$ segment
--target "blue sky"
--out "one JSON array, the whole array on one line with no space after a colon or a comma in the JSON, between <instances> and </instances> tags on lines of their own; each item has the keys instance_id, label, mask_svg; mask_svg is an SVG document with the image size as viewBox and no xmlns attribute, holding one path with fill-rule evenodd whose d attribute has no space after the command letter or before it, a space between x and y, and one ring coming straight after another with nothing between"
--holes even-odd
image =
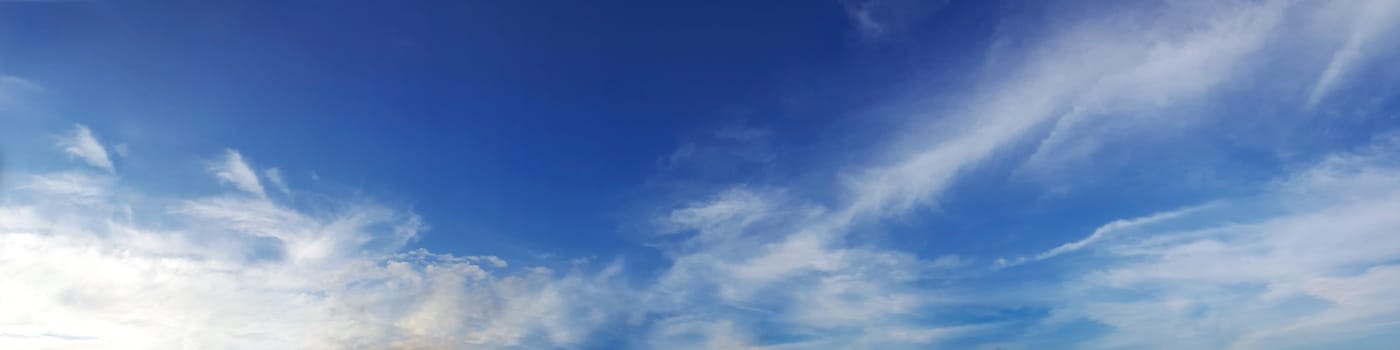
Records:
<instances>
[{"instance_id":1,"label":"blue sky","mask_svg":"<svg viewBox=\"0 0 1400 350\"><path fill-rule=\"evenodd\" d=\"M861 1L554 2L244 3L0 2L0 276L0 347L45 349L260 348L536 349L922 349L1385 348L1400 338L1400 168L1400 53L1400 8L1394 1L1037 2L865 0Z\"/></svg>"}]
</instances>

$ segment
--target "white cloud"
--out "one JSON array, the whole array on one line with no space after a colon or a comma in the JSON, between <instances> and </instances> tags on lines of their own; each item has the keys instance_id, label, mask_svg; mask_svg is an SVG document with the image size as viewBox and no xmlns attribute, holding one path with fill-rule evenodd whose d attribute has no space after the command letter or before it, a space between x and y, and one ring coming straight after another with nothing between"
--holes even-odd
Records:
<instances>
[{"instance_id":1,"label":"white cloud","mask_svg":"<svg viewBox=\"0 0 1400 350\"><path fill-rule=\"evenodd\" d=\"M210 171L214 173L221 181L233 184L235 188L262 197L267 196L259 179L256 174L238 151L230 149L227 149L223 160L211 166Z\"/></svg>"},{"instance_id":2,"label":"white cloud","mask_svg":"<svg viewBox=\"0 0 1400 350\"><path fill-rule=\"evenodd\" d=\"M959 175L1004 148L1027 137L1036 125L1060 118L1056 112L1080 100L1112 99L1136 108L1152 108L1176 97L1203 94L1238 60L1265 36L1257 33L1271 30L1277 7L1241 7L1235 12L1202 19L1196 29L1158 28L1125 34L1108 28L1078 31L1048 47L1035 63L997 84L990 95L978 98L938 124L943 131L923 138L938 141L898 151L892 163L852 172L848 182L851 196L831 210L788 197L780 191L754 191L741 186L725 190L712 198L672 212L667 218L676 225L696 232L673 256L674 263L650 293L650 303L665 311L668 306L685 310L715 299L727 306L711 312L777 313L763 318L789 329L826 334L788 346L823 348L869 345L870 335L881 335L883 348L928 346L923 342L963 336L962 332L915 331L929 328L907 318L944 305L947 291L927 287L956 274L945 262L925 260L887 247L848 247L846 236L862 222L904 212L937 198ZM755 322L752 316L715 316L707 321ZM1098 238L1048 253L1044 258L1079 249ZM1147 83L1166 78L1175 84ZM1142 34L1152 36L1143 45ZM995 325L975 325L989 330Z\"/></svg>"},{"instance_id":3,"label":"white cloud","mask_svg":"<svg viewBox=\"0 0 1400 350\"><path fill-rule=\"evenodd\" d=\"M1394 41L1397 37L1390 32L1400 14L1400 6L1395 1L1377 0L1341 2L1329 11L1345 12L1338 18L1333 19L1341 23L1328 25L1329 29L1340 27L1347 27L1336 31L1347 35L1340 47L1336 50L1313 86L1306 101L1307 107L1314 108L1334 89L1339 85L1344 76L1354 69L1361 61L1370 58L1371 52L1385 47L1378 48L1374 46Z\"/></svg>"},{"instance_id":4,"label":"white cloud","mask_svg":"<svg viewBox=\"0 0 1400 350\"><path fill-rule=\"evenodd\" d=\"M926 261L906 253L875 246L849 246L840 243L847 225L836 214L788 197L780 191L759 191L737 186L672 212L667 218L673 226L694 232L683 244L667 248L673 263L656 283L645 290L643 306L659 314L678 313L692 315L680 325L657 324L652 338L689 344L722 343L741 347L757 347L746 334L726 331L730 325L743 329L763 323L792 332L812 335L802 340L762 346L775 349L866 348L917 348L960 336L951 333L944 337L913 336L922 326L906 319L941 304L940 290L921 287L917 284L939 279L945 271L963 266L955 256ZM911 335L907 337L880 337L890 332Z\"/></svg>"},{"instance_id":5,"label":"white cloud","mask_svg":"<svg viewBox=\"0 0 1400 350\"><path fill-rule=\"evenodd\" d=\"M1110 235L1120 231L1129 230L1176 218L1211 207L1214 204L1208 203L1206 204L1157 213L1142 217L1116 220L1096 228L1089 236L1077 241L1066 243L1028 258L1023 257L1012 260L998 260L999 267L1008 267L1030 262L1048 259L1060 255L1077 251L1104 239Z\"/></svg>"},{"instance_id":6,"label":"white cloud","mask_svg":"<svg viewBox=\"0 0 1400 350\"><path fill-rule=\"evenodd\" d=\"M627 293L616 281L621 267L613 265L597 273L574 271L559 273L542 268L507 269L507 261L494 256L468 257L434 254L423 250L401 251L427 227L418 216L371 202L327 198L337 204L318 210L300 209L259 197L227 195L190 198L152 196L124 184L115 176L65 172L22 176L5 188L6 201L0 204L0 273L8 277L0 287L0 348L51 349L268 348L446 348L571 347L589 340L596 328L613 320ZM231 152L224 168L246 166L236 152ZM229 182L238 176L215 172Z\"/></svg>"},{"instance_id":7,"label":"white cloud","mask_svg":"<svg viewBox=\"0 0 1400 350\"><path fill-rule=\"evenodd\" d=\"M962 176L1021 142L1036 146L1022 167L1031 173L1087 159L1122 130L1141 130L1172 122L1154 112L1172 105L1207 99L1228 82L1253 73L1243 67L1294 17L1308 15L1286 3L1248 3L1201 8L1168 6L1165 14L1145 23L1117 17L1057 29L1021 60L988 60L987 75L955 108L913 113L942 117L907 128L917 141L893 145L884 161L850 168L845 196L826 202L808 201L783 189L739 184L661 216L664 226L675 233L656 244L669 262L656 279L625 284L619 263L597 272L516 267L495 256L459 257L403 248L427 227L418 216L367 202L353 202L316 212L269 199L255 169L234 149L209 169L218 179L256 197L229 195L151 200L115 180L60 174L37 175L0 209L0 273L17 282L0 285L0 347L164 348L169 347L262 348L535 348L583 346L604 326L623 324L639 334L637 341L657 348L696 345L714 348L924 348L1005 327L999 323L934 326L919 317L976 297L945 288L970 262L953 257L931 259L860 239L864 224L934 203ZM1109 325L1115 332L1085 345L1106 347L1175 344L1194 348L1251 347L1342 328L1380 327L1380 316L1400 313L1378 299L1395 275L1384 263L1398 258L1393 230L1400 207L1396 169L1377 156L1394 148L1364 156L1339 156L1283 182L1266 197L1107 223L1086 237L1016 262L1058 263L1071 252L1095 252L1090 269L1018 303L1052 302L1058 320L1079 317ZM1203 219L1203 212L1232 219L1190 231L1150 232L1156 225ZM1267 215L1236 213L1248 203L1290 203ZM758 339L750 330L781 329L800 339L786 342ZM742 143L765 139L764 134L741 130L716 136ZM760 152L738 154L743 162L768 164L772 158L766 146ZM280 170L269 168L262 175L280 191L288 191ZM1324 300L1328 305L1312 314L1299 300ZM698 147L672 156L672 160L694 160Z\"/></svg>"},{"instance_id":8,"label":"white cloud","mask_svg":"<svg viewBox=\"0 0 1400 350\"><path fill-rule=\"evenodd\" d=\"M1193 123L1190 118L1214 118L1218 115L1178 116L1163 112L1182 104L1214 101L1235 81L1278 72L1255 66L1261 52L1275 53L1282 30L1307 19L1314 7L1280 2L1234 2L1201 6L1170 2L1151 15L1125 10L1055 30L1019 60L989 59L988 73L964 102L946 110L910 112L943 117L908 128L912 141L894 144L885 162L850 169L845 179L849 195L826 206L807 203L780 190L756 191L740 185L670 213L667 219L678 227L694 230L692 238L670 252L673 263L649 295L649 303L664 311L718 301L724 307L708 308L706 322L734 321L743 327L757 319L778 323L783 329L825 334L790 346L839 347L861 344L856 334L883 334L888 338L921 339L920 324L901 317L939 308L944 290L927 287L960 272L933 268L934 262L880 246L851 246L851 232L869 222L935 203L961 176L1020 144L1035 145L1019 172L1034 174L1088 163L1102 146L1137 143L1125 130L1153 133L1165 126ZM1168 240L1222 234L1246 227L1228 224L1140 241L1130 234L1207 213L1243 220L1256 218L1211 204L1106 224L1087 237L1003 265L1039 261L1083 250L1122 254L1125 260L1181 255L1180 266L1126 270L1098 273L1088 285L1108 287L1136 283L1134 278L1164 282L1174 277L1162 274L1193 270L1203 277L1222 270L1210 266L1255 267L1259 262L1197 263L1190 257L1210 251L1222 243L1206 240L1178 246ZM1099 340L1099 345L1161 344L1168 331L1196 332L1183 336L1203 341L1197 347L1211 348L1250 329L1221 327L1179 319L1164 320L1153 315L1190 315L1193 301L1207 294L1182 294L1139 304L1097 303L1066 308L1124 331ZM1372 220L1381 210L1344 209L1337 212L1367 213ZM1211 255L1249 257L1247 250ZM1171 245L1171 251L1155 250L1148 244ZM1318 276L1319 271L1297 271L1298 276ZM854 7L852 17L861 22L862 10ZM1221 305L1241 305L1238 299L1220 301ZM1290 70L1283 72L1299 78L1308 73ZM1036 136L1041 128L1049 130L1044 139ZM1047 299L1042 295L1019 303ZM1066 286L1065 296L1078 291Z\"/></svg>"},{"instance_id":9,"label":"white cloud","mask_svg":"<svg viewBox=\"0 0 1400 350\"><path fill-rule=\"evenodd\" d=\"M274 167L270 168L264 169L263 175L274 185L274 187L284 194L290 194L290 189L279 168Z\"/></svg>"},{"instance_id":10,"label":"white cloud","mask_svg":"<svg viewBox=\"0 0 1400 350\"><path fill-rule=\"evenodd\" d=\"M112 180L108 177L80 172L64 172L50 174L30 176L27 182L20 185L21 189L29 190L46 195L62 197L71 200L90 201L99 199L107 194L106 189Z\"/></svg>"},{"instance_id":11,"label":"white cloud","mask_svg":"<svg viewBox=\"0 0 1400 350\"><path fill-rule=\"evenodd\" d=\"M1281 16L1282 6L1279 2L1217 7L1210 11L1170 7L1163 9L1162 19L1144 28L1139 22L1092 21L1060 29L1017 65L991 60L993 76L986 78L980 93L966 99L967 103L941 111L910 111L919 115L946 115L924 128L911 128L920 139L894 151L897 161L852 172L848 180L851 196L850 215L903 213L918 205L932 203L957 177L1014 144L1033 138L1036 127L1049 123L1055 126L1025 165L1032 168L1056 166L1085 155L1079 151L1092 149L1107 139L1105 131L1081 132L1080 127L1105 123L1115 116L1152 115L1146 112L1210 93L1220 82L1231 78L1247 56L1269 39ZM1104 17L1115 18L1138 14L1108 13ZM1137 125L1152 125L1141 120L1126 120Z\"/></svg>"},{"instance_id":12,"label":"white cloud","mask_svg":"<svg viewBox=\"0 0 1400 350\"><path fill-rule=\"evenodd\" d=\"M734 321L743 326L760 319L777 323L784 329L824 334L787 346L794 347L868 347L871 335L884 339L879 348L928 346L921 341L954 339L967 333L938 331L910 319L910 315L925 314L959 297L931 286L960 274L941 263L880 246L850 246L848 236L864 222L905 213L918 206L935 202L960 176L1013 145L1034 137L1037 126L1050 124L1054 130L1026 164L1032 168L1085 155L1065 156L1084 145L1060 146L1106 139L1100 131L1083 129L1112 115L1153 110L1211 94L1222 82L1238 75L1237 68L1271 38L1287 7L1278 3L1227 5L1204 12L1190 8L1169 8L1172 12L1150 27L1109 21L1082 24L1054 35L1020 66L1003 67L982 92L947 112L928 129L913 128L921 141L897 145L889 162L848 172L849 196L828 206L807 203L777 190L758 191L742 186L725 189L712 198L672 212L666 218L676 227L692 230L694 235L671 253L673 263L650 293L648 303L661 310L684 310L718 300L725 307L709 308L707 322ZM1200 209L1190 209L1106 225L1086 239L1046 251L1029 260L1041 260L1090 247L1121 230L1174 218ZM961 325L989 331L998 325ZM1140 119L1122 122L1152 125Z\"/></svg>"},{"instance_id":13,"label":"white cloud","mask_svg":"<svg viewBox=\"0 0 1400 350\"><path fill-rule=\"evenodd\" d=\"M77 124L72 131L60 138L59 145L65 152L82 160L87 164L110 172L113 171L113 165L105 149L100 142L93 134L89 128L81 124Z\"/></svg>"},{"instance_id":14,"label":"white cloud","mask_svg":"<svg viewBox=\"0 0 1400 350\"><path fill-rule=\"evenodd\" d=\"M1083 257L1078 263L1093 262L1087 270L1066 272L1083 277L1066 280L1058 292L1060 312L1095 320L1113 328L1113 332L1092 342L1090 348L1147 347L1168 342L1182 346L1212 348L1272 348L1303 343L1313 347L1331 347L1364 334L1379 334L1394 329L1393 317L1400 314L1400 305L1382 296L1396 291L1391 282L1400 256L1400 236L1393 232L1400 222L1400 159L1393 157L1400 145L1394 137L1380 137L1375 147L1359 153L1336 155L1281 181L1257 198L1242 198L1219 205L1122 222L1174 221L1202 227L1183 231L1143 231L1075 247L1098 251L1097 257Z\"/></svg>"}]
</instances>

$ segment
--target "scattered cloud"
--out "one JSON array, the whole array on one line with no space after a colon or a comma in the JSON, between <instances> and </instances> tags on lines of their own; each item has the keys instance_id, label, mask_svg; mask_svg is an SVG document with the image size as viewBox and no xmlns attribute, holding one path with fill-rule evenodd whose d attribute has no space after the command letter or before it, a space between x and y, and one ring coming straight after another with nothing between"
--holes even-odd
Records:
<instances>
[{"instance_id":1,"label":"scattered cloud","mask_svg":"<svg viewBox=\"0 0 1400 350\"><path fill-rule=\"evenodd\" d=\"M130 186L114 175L74 171L26 175L4 189L7 199L0 207L0 273L8 277L0 287L0 347L35 349L81 348L124 349L177 348L457 348L572 347L587 341L598 327L612 321L626 298L617 278L621 268L613 264L593 273L579 270L557 272L541 267L510 269L506 261L496 256L454 256L404 248L428 227L417 215L369 201L331 198L337 205L300 208L259 196L224 195L164 198ZM214 175L243 191L254 192L247 165L237 152L229 151Z\"/></svg>"},{"instance_id":2,"label":"scattered cloud","mask_svg":"<svg viewBox=\"0 0 1400 350\"><path fill-rule=\"evenodd\" d=\"M961 271L934 268L936 261L880 246L851 246L852 236L863 224L936 203L948 188L970 171L1028 141L1035 146L1021 165L1021 172L1035 173L1089 162L1103 145L1138 142L1117 137L1125 130L1148 130L1183 120L1166 112L1179 105L1213 100L1229 82L1259 74L1260 68L1249 66L1261 51L1272 50L1280 28L1310 7L1271 2L1243 2L1204 7L1166 4L1163 13L1148 22L1123 20L1140 14L1108 13L1115 20L1091 21L1054 32L1017 64L995 60L978 93L946 111L917 111L911 113L944 115L923 127L908 128L924 141L896 144L886 162L850 169L846 178L847 198L823 205L802 200L781 189L758 190L742 185L722 190L713 197L673 211L666 218L692 237L669 252L673 263L650 293L651 303L682 308L716 300L724 307L706 308L704 323L734 322L744 328L772 327L807 334L822 334L784 345L792 347L870 347L859 334L881 334L885 342L876 347L913 347L895 340L944 339L937 330L913 331L930 327L910 316L931 314L948 305L938 297L980 299L932 286L958 277ZM1083 240L1063 244L1027 258L998 262L999 267L1040 261L1082 250L1118 249L1137 232L1205 213L1241 220L1253 217L1220 212L1218 202L1105 224ZM1169 298L1120 309L1118 304L1097 304L1080 308L1051 302L1043 305L1063 315L1078 315L1121 330L1124 339L1150 339L1141 344L1161 344L1164 338L1141 333L1156 326L1137 314L1156 306L1180 306ZM1186 335L1204 347L1216 347L1250 329L1201 328L1214 334ZM879 32L881 27L857 6L851 15L867 30ZM1233 228L1232 223L1191 232L1201 235ZM965 325L987 332L1001 327L995 324ZM1011 298L1020 305L1046 299L1041 297ZM1188 323L1180 321L1176 327L1160 328L1162 332L1179 330ZM1145 271L1114 276L1151 276ZM1106 348L1118 343L1107 338L1100 340ZM1205 265L1181 270L1212 271ZM1177 299L1190 300L1203 295L1178 295ZM1139 319L1113 320L1113 314ZM1064 296L1078 292L1067 285ZM725 339L745 339L720 332Z\"/></svg>"},{"instance_id":3,"label":"scattered cloud","mask_svg":"<svg viewBox=\"0 0 1400 350\"><path fill-rule=\"evenodd\" d=\"M1392 331L1400 306L1379 295L1399 291L1382 282L1393 277L1400 254L1400 239L1392 233L1400 220L1394 213L1400 211L1400 159L1395 157L1399 145L1393 137L1381 137L1375 147L1361 152L1335 155L1278 182L1271 190L1256 197L1111 223L1084 240L1068 243L1036 257L1084 249L1097 253L1077 259L1078 268L1064 272L1071 278L1060 285L1055 306L1063 315L1073 315L1108 325L1113 331L1089 344L1091 348L1148 347L1165 342L1207 348L1276 348L1291 344L1328 344L1361 334ZM1107 237L1100 233L1157 222L1198 227L1185 230L1140 229L1130 234ZM1340 289L1374 282L1371 288Z\"/></svg>"},{"instance_id":4,"label":"scattered cloud","mask_svg":"<svg viewBox=\"0 0 1400 350\"><path fill-rule=\"evenodd\" d=\"M290 189L279 168L275 167L264 169L263 174L274 187L283 194L290 194Z\"/></svg>"},{"instance_id":5,"label":"scattered cloud","mask_svg":"<svg viewBox=\"0 0 1400 350\"><path fill-rule=\"evenodd\" d=\"M216 163L210 167L210 171L214 173L219 180L232 184L237 189L262 197L266 196L264 189L257 175L239 152L231 149L227 149L223 160Z\"/></svg>"},{"instance_id":6,"label":"scattered cloud","mask_svg":"<svg viewBox=\"0 0 1400 350\"><path fill-rule=\"evenodd\" d=\"M110 172L113 171L113 165L106 150L100 142L93 134L89 128L85 125L77 124L69 133L61 137L59 141L59 146L67 153L82 160L87 164Z\"/></svg>"},{"instance_id":7,"label":"scattered cloud","mask_svg":"<svg viewBox=\"0 0 1400 350\"><path fill-rule=\"evenodd\" d=\"M1288 172L1255 193L1103 224L1083 238L1032 250L1033 255L990 263L957 255L925 256L865 236L872 223L937 204L956 183L983 165L1009 158L1018 173L1036 175L1072 166L1092 171L1101 148L1142 143L1121 135L1221 116L1165 113L1175 106L1213 100L1233 82L1271 73L1310 78L1312 71L1263 69L1252 64L1261 52L1276 54L1278 34L1314 12L1358 17L1312 86L1291 96L1321 104L1368 55L1395 6L1366 2L1353 5L1242 2L1203 7L1168 4L1144 22L1138 13L1117 13L1043 33L1020 59L991 61L962 104L914 114L939 116L907 127L915 141L891 144L882 158L848 167L836 199L742 178L653 218L666 233L649 237L666 262L641 278L627 275L622 261L596 265L586 258L561 267L524 266L495 256L457 256L409 247L429 227L419 215L370 201L325 197L338 205L304 205L266 194L263 178L284 195L291 192L280 168L257 169L237 151L228 148L207 170L240 192L205 196L158 196L121 181L101 143L81 124L59 143L64 151L105 172L71 171L13 176L0 211L0 271L11 283L0 284L0 348L578 348L610 335L632 347L753 349L926 348L946 345L987 334L1020 335L1031 341L1050 332L1026 334L996 311L1034 308L1050 315L1026 321L1044 332L1080 320L1108 328L1104 334L1074 344L1084 347L1272 348L1292 344L1326 344L1340 334L1382 334L1394 330L1400 241L1393 232L1400 222L1400 138L1380 135L1368 149L1340 152ZM661 160L663 170L766 166L775 160L766 129L724 129ZM859 31L868 36L886 36L903 21L889 17L894 2L866 1L846 4ZM1014 291L991 292L998 285L980 280L1029 269L1053 277ZM951 320L940 316L970 309L980 317Z\"/></svg>"}]
</instances>

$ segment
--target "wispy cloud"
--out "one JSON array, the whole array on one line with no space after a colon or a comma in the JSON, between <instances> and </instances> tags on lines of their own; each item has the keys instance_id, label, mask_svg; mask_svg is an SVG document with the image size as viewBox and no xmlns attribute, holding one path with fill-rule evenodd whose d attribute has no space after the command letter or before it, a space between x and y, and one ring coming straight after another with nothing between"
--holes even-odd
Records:
<instances>
[{"instance_id":1,"label":"wispy cloud","mask_svg":"<svg viewBox=\"0 0 1400 350\"><path fill-rule=\"evenodd\" d=\"M59 141L59 146L67 153L71 156L77 157L89 165L105 170L109 172L113 171L113 164L108 155L107 151L101 143L93 134L87 126L78 124L67 134L62 136Z\"/></svg>"},{"instance_id":2,"label":"wispy cloud","mask_svg":"<svg viewBox=\"0 0 1400 350\"><path fill-rule=\"evenodd\" d=\"M1162 125L1192 122L1165 112L1181 104L1218 102L1220 91L1264 71L1280 73L1252 65L1262 52L1277 54L1276 38L1313 7L1272 2L1239 2L1214 6L1164 5L1151 21L1125 20L1145 16L1137 8L1104 14L1109 20L1080 22L1051 32L1021 60L993 60L974 94L946 110L909 112L942 117L913 122L914 141L895 144L885 162L848 168L845 185L849 196L820 206L780 190L753 191L740 185L723 191L712 199L671 213L670 218L694 230L693 239L673 254L674 263L653 293L653 298L689 306L712 297L747 309L776 310L776 316L728 316L713 319L826 333L794 344L858 345L856 334L933 334L908 328L937 328L908 319L907 315L929 313L944 305L937 296L953 292L927 287L957 274L932 268L935 262L888 247L849 245L851 235L863 224L938 203L943 193L969 172L1025 143L1035 146L1020 165L1020 172L1034 174L1092 162L1102 145L1132 144L1139 141L1122 137L1124 130L1151 130ZM1105 224L1087 237L1003 265L1039 261L1086 249L1126 251L1133 237L1108 238L1206 212L1231 218L1210 204ZM1084 317L1122 328L1125 339L1162 339L1135 333L1152 323L1105 322L1113 313L1107 311ZM1242 336L1244 329L1214 329L1217 334L1197 338L1207 342ZM1193 233L1204 234L1234 227L1222 226ZM1300 78L1307 73L1290 70L1285 73ZM1122 309L1120 315L1135 315L1138 311ZM1171 300L1153 300L1162 305L1173 305ZM910 346L883 342L882 347ZM1197 118L1214 118L1226 115L1208 114ZM1212 271L1199 265L1194 270Z\"/></svg>"},{"instance_id":3,"label":"wispy cloud","mask_svg":"<svg viewBox=\"0 0 1400 350\"><path fill-rule=\"evenodd\" d=\"M1052 315L1035 321L1046 330L1080 319L1109 329L1082 347L1264 348L1296 341L1321 342L1342 331L1378 332L1391 326L1400 306L1385 297L1396 294L1400 197L1397 139L1380 137L1370 150L1339 153L1285 175L1256 193L1222 198L1222 202L1108 222L1082 238L1030 250L1029 256L999 263L1037 269L1049 278L1029 291L957 283L1019 269L986 269L987 261L955 255L925 256L865 235L877 222L939 204L958 181L989 163L1009 159L1022 175L1073 167L1095 171L1098 149L1144 142L1122 136L1125 130L1151 131L1162 125L1220 116L1160 113L1177 105L1214 101L1233 82L1271 74L1311 83L1314 72L1253 65L1260 52L1277 53L1279 33L1317 10L1350 5L1244 2L1207 6L1163 5L1159 12L1127 7L1030 36L1027 52L989 59L963 98L939 110L912 110L906 142L892 143L874 162L848 165L837 196L739 180L650 218L666 230L652 244L666 261L644 277L627 276L620 261L598 269L527 266L493 256L460 257L407 247L429 226L414 213L375 203L327 196L337 205L305 206L265 193L263 178L284 194L291 192L279 168L256 169L240 152L228 149L207 170L240 192L208 196L155 195L121 182L91 131L79 125L63 150L108 173L61 172L32 175L8 190L15 198L0 205L0 273L14 283L0 283L0 347L427 348L587 348L601 333L649 348L926 348L1017 328L996 315L952 320L938 317L960 308L1042 308ZM739 127L713 136L750 152L691 145L662 162L668 170L684 164L771 164L775 158L765 130ZM1338 52L1326 65L1319 84L1289 97L1324 96L1343 82L1356 54ZM884 34L890 27L864 1L851 12L861 30ZM1372 37L1364 33L1341 50L1370 50ZM738 161L704 162L709 155ZM88 160L95 145L102 162Z\"/></svg>"},{"instance_id":4,"label":"wispy cloud","mask_svg":"<svg viewBox=\"0 0 1400 350\"><path fill-rule=\"evenodd\" d=\"M1066 274L1082 276L1065 281L1056 293L1064 296L1055 307L1067 315L1075 315L1111 326L1114 331L1090 344L1095 348L1152 346L1164 342L1210 348L1273 348L1288 344L1324 344L1341 340L1340 333L1363 334L1391 330L1390 318L1400 313L1400 305L1379 296L1400 291L1389 280L1400 256L1400 238L1392 233L1400 222L1400 174L1395 138L1381 137L1371 150L1334 156L1283 179L1267 193L1214 206L1191 209L1195 215L1172 212L1108 224L1104 227L1171 221L1201 227L1185 231L1145 230L1109 241L1087 239L1060 246L1095 250L1099 255L1081 258L1078 263L1093 262L1087 270L1070 270ZM1354 286L1353 293L1340 291Z\"/></svg>"},{"instance_id":5,"label":"wispy cloud","mask_svg":"<svg viewBox=\"0 0 1400 350\"><path fill-rule=\"evenodd\" d=\"M0 75L0 110L10 107L18 101L18 95L28 92L43 90L41 86L35 82L14 76L6 75Z\"/></svg>"},{"instance_id":6,"label":"wispy cloud","mask_svg":"<svg viewBox=\"0 0 1400 350\"><path fill-rule=\"evenodd\" d=\"M24 181L6 184L7 201L0 208L0 274L7 276L0 293L0 348L94 348L135 349L194 347L235 348L457 348L570 347L586 342L600 325L613 321L627 296L617 280L620 266L610 265L592 273L575 270L557 272L545 267L510 268L506 261L495 256L463 257L403 249L428 227L417 215L370 201L325 197L337 205L303 209L265 198L225 194L206 197L164 197L129 186L113 175L66 172L16 177ZM228 151L214 175L250 193L249 167L237 152Z\"/></svg>"},{"instance_id":7,"label":"wispy cloud","mask_svg":"<svg viewBox=\"0 0 1400 350\"><path fill-rule=\"evenodd\" d=\"M264 168L263 174L274 187L280 192L284 194L290 194L290 188L288 185L279 168L274 167L265 169Z\"/></svg>"},{"instance_id":8,"label":"wispy cloud","mask_svg":"<svg viewBox=\"0 0 1400 350\"><path fill-rule=\"evenodd\" d=\"M1066 243L1028 258L1023 257L1010 260L1000 259L996 262L999 267L1009 267L1029 262L1039 261L1084 249L1090 245L1103 240L1110 235L1120 231L1128 230L1176 218L1211 207L1212 203L1157 213L1142 217L1116 220L1098 227L1088 236L1077 241Z\"/></svg>"},{"instance_id":9,"label":"wispy cloud","mask_svg":"<svg viewBox=\"0 0 1400 350\"><path fill-rule=\"evenodd\" d=\"M210 171L214 173L217 178L224 182L230 183L237 189L262 197L266 196L264 189L257 175L252 169L253 169L244 159L241 153L232 149L226 149L224 158L210 167Z\"/></svg>"},{"instance_id":10,"label":"wispy cloud","mask_svg":"<svg viewBox=\"0 0 1400 350\"><path fill-rule=\"evenodd\" d=\"M1152 125L1146 121L1125 119L1124 115L1143 114L1184 100L1206 95L1237 72L1235 68L1265 41L1282 16L1279 2L1235 6L1219 11L1194 13L1192 9L1168 8L1166 17L1188 19L1162 22L1148 28L1109 21L1084 23L1072 28L1060 28L1059 35L1048 38L1022 65L996 66L995 74L986 78L984 93L967 99L967 103L942 111L909 111L920 114L933 113L947 116L927 123L934 127L910 129L921 133L922 144L916 142L893 151L901 155L896 162L850 172L851 215L901 213L922 204L930 204L961 175L1014 144L1037 139L1036 128L1051 123L1053 129L1023 166L1034 168L1058 167L1070 160L1081 159L1100 142L1108 141L1104 131L1083 130L1085 126L1114 122L1130 125Z\"/></svg>"},{"instance_id":11,"label":"wispy cloud","mask_svg":"<svg viewBox=\"0 0 1400 350\"><path fill-rule=\"evenodd\" d=\"M1383 47L1374 47L1387 42L1392 42L1398 38L1390 30L1395 26L1400 15L1400 5L1393 1L1372 0L1342 3L1330 10L1341 13L1329 20L1338 22L1325 24L1330 28L1344 27L1338 33L1346 33L1340 48L1336 50L1313 86L1306 101L1307 108L1314 108L1334 89L1341 83L1343 76L1353 71L1360 61L1370 58L1372 51L1387 49Z\"/></svg>"}]
</instances>

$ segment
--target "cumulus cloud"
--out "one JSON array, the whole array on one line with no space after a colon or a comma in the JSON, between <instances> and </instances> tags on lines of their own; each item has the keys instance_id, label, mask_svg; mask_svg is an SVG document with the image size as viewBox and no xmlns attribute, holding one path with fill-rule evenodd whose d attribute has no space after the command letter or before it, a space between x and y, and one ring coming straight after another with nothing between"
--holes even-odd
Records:
<instances>
[{"instance_id":1,"label":"cumulus cloud","mask_svg":"<svg viewBox=\"0 0 1400 350\"><path fill-rule=\"evenodd\" d=\"M113 165L104 147L87 126L78 123L69 133L61 137L59 141L59 146L67 153L71 156L79 158L87 164L108 171L113 171Z\"/></svg>"},{"instance_id":2,"label":"cumulus cloud","mask_svg":"<svg viewBox=\"0 0 1400 350\"><path fill-rule=\"evenodd\" d=\"M266 196L264 189L257 175L249 164L244 159L241 153L232 149L226 149L224 159L216 163L209 168L221 181L232 184L236 189L262 197Z\"/></svg>"}]
</instances>

